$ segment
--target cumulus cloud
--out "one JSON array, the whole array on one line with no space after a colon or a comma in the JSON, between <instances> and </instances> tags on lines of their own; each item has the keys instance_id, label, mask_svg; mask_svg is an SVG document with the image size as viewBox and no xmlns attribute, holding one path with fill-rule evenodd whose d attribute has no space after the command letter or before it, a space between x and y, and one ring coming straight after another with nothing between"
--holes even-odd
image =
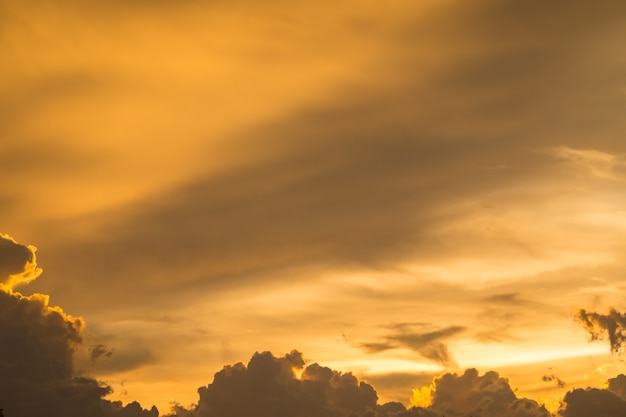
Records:
<instances>
[{"instance_id":1,"label":"cumulus cloud","mask_svg":"<svg viewBox=\"0 0 626 417\"><path fill-rule=\"evenodd\" d=\"M503 416L518 417L549 417L549 412L542 406L538 405L535 401L524 398L518 398L506 379L499 376L498 372L490 371L481 376L476 369L467 369L462 375L454 374L446 374L434 380L432 395L432 403L428 409L450 417L462 416L487 417L499 417Z\"/></svg>"},{"instance_id":2,"label":"cumulus cloud","mask_svg":"<svg viewBox=\"0 0 626 417\"><path fill-rule=\"evenodd\" d=\"M609 417L620 417L626 415L626 375L621 374L616 377L608 379L606 389L591 388L583 389L579 388L566 393L559 412L562 417L592 417L596 416Z\"/></svg>"},{"instance_id":3,"label":"cumulus cloud","mask_svg":"<svg viewBox=\"0 0 626 417\"><path fill-rule=\"evenodd\" d=\"M608 385L607 389L620 397L626 401L626 375L621 374L614 378L611 378L607 381Z\"/></svg>"},{"instance_id":4,"label":"cumulus cloud","mask_svg":"<svg viewBox=\"0 0 626 417\"><path fill-rule=\"evenodd\" d=\"M560 413L564 417L592 417L596 416L609 417L621 417L626 415L626 400L617 395L609 390L593 388L582 389L578 388L566 393Z\"/></svg>"},{"instance_id":5,"label":"cumulus cloud","mask_svg":"<svg viewBox=\"0 0 626 417\"><path fill-rule=\"evenodd\" d=\"M341 373L315 363L305 367L301 353L294 351L282 357L276 357L269 352L255 353L247 365L240 363L225 367L216 374L212 383L198 390L200 398L197 404L189 408L175 406L177 417L221 417L253 415L258 416L287 417L299 415L333 417L434 417L444 415L454 417L549 417L547 410L532 400L517 397L507 380L492 371L480 376L475 369L467 369L463 375L446 374L436 379L427 391L431 396L431 404L407 409L401 403L393 402L378 405L376 391L372 386L348 373Z\"/></svg>"},{"instance_id":6,"label":"cumulus cloud","mask_svg":"<svg viewBox=\"0 0 626 417\"><path fill-rule=\"evenodd\" d=\"M155 417L159 414L156 408L145 410L133 402L125 406L118 402L111 402L102 398L112 391L108 386L94 379L79 375L74 366L75 353L82 347L85 324L83 320L65 313L61 308L50 306L48 296L40 294L25 296L13 290L14 285L22 284L35 278L40 270L36 265L33 246L20 245L6 235L2 235L0 247L1 270L6 279L0 295L0 404L8 415L67 417L102 416ZM99 349L97 355L106 354L106 350Z\"/></svg>"},{"instance_id":7,"label":"cumulus cloud","mask_svg":"<svg viewBox=\"0 0 626 417\"><path fill-rule=\"evenodd\" d=\"M11 291L15 286L28 283L36 279L42 273L42 269L37 267L35 252L36 248L31 245L21 245L8 235L0 233L0 288Z\"/></svg>"},{"instance_id":8,"label":"cumulus cloud","mask_svg":"<svg viewBox=\"0 0 626 417\"><path fill-rule=\"evenodd\" d=\"M373 387L363 381L359 382L356 377L349 373L341 373L314 363L306 367L301 352L294 351L281 357L276 357L269 352L255 353L247 365L240 363L225 367L216 374L212 383L198 390L200 398L197 404L189 409L179 406L175 407L178 417L233 417L251 415L262 417L269 417L305 415L312 417L320 416L376 416L377 394ZM297 378L296 371L302 371L301 377Z\"/></svg>"},{"instance_id":9,"label":"cumulus cloud","mask_svg":"<svg viewBox=\"0 0 626 417\"><path fill-rule=\"evenodd\" d=\"M615 353L623 353L626 346L626 314L620 312L611 308L607 314L603 314L595 312L590 312L584 309L580 309L576 315L575 320L582 325L589 334L592 340L603 340L608 339L611 351Z\"/></svg>"}]
</instances>

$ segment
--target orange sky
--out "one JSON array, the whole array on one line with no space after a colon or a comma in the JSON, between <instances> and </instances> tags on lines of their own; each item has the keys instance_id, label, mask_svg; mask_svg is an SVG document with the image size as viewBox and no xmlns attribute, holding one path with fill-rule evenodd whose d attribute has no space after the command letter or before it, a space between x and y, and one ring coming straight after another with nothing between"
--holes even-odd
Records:
<instances>
[{"instance_id":1,"label":"orange sky","mask_svg":"<svg viewBox=\"0 0 626 417\"><path fill-rule=\"evenodd\" d=\"M305 2L199 1L0 1L0 230L20 243L34 245L44 274L19 292L48 294L52 304L85 321L85 348L77 352L75 368L112 386L111 399L157 406L165 414L173 401L187 406L197 401L196 387L208 384L223 365L248 360L255 351L270 351L278 356L297 348L306 359L359 377L375 386L380 399L409 402L413 388L428 385L435 375L472 368L501 371L523 395L552 406L574 387L599 386L625 369L606 343L592 343L574 318L579 308L603 312L624 309L624 236L626 232L626 57L626 7L619 2L465 1L354 0ZM112 354L90 362L88 347L102 345ZM566 382L561 388L541 377L553 374Z\"/></svg>"}]
</instances>

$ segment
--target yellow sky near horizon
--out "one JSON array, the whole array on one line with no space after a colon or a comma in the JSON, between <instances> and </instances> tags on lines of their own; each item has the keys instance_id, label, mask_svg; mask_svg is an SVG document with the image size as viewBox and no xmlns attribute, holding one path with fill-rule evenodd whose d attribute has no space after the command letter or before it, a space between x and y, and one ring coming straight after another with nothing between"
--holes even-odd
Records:
<instances>
[{"instance_id":1,"label":"yellow sky near horizon","mask_svg":"<svg viewBox=\"0 0 626 417\"><path fill-rule=\"evenodd\" d=\"M213 1L69 1L62 3L0 0L0 204L1 232L36 247L42 277L19 291L48 294L52 303L87 322L86 346L103 345L114 352L93 364L86 349L79 354L78 367L113 386L111 398L157 405L163 414L174 400L188 406L223 365L247 360L254 351L271 351L278 356L298 348L307 359L373 382L382 399L408 402L413 388L439 374L471 368L502 370L517 388L534 399L561 397L580 383L601 387L606 379L624 371L624 365L605 343L592 343L574 318L578 308L624 310L623 250L626 227L626 118L625 60L621 51L626 32L626 9L607 0L594 5L490 0L289 2ZM567 383L563 388L541 380L551 369Z\"/></svg>"}]
</instances>

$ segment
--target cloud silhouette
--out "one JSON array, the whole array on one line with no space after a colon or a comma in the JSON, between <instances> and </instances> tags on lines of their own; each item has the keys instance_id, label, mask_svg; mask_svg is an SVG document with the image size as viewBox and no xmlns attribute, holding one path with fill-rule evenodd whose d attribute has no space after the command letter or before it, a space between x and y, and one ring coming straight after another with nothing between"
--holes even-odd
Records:
<instances>
[{"instance_id":1,"label":"cloud silhouette","mask_svg":"<svg viewBox=\"0 0 626 417\"><path fill-rule=\"evenodd\" d=\"M454 374L445 374L435 380L432 396L432 404L428 409L450 417L462 416L487 417L499 417L503 416L518 417L549 417L549 413L545 408L532 400L524 398L518 398L506 379L499 376L498 372L490 371L481 376L476 369L467 369L462 375Z\"/></svg>"},{"instance_id":2,"label":"cloud silhouette","mask_svg":"<svg viewBox=\"0 0 626 417\"><path fill-rule=\"evenodd\" d=\"M621 374L614 378L611 378L607 381L608 385L607 389L622 398L626 400L626 375Z\"/></svg>"},{"instance_id":3,"label":"cloud silhouette","mask_svg":"<svg viewBox=\"0 0 626 417\"><path fill-rule=\"evenodd\" d=\"M561 417L592 417L596 416L609 417L621 417L626 415L626 400L610 390L593 388L582 389L578 388L566 393L563 401L563 405L560 410Z\"/></svg>"},{"instance_id":4,"label":"cloud silhouette","mask_svg":"<svg viewBox=\"0 0 626 417\"><path fill-rule=\"evenodd\" d=\"M626 314L620 312L611 308L607 314L602 314L595 312L590 312L584 309L580 309L575 316L575 320L583 326L586 331L590 334L591 340L603 340L608 339L611 351L615 353L623 353L626 346Z\"/></svg>"},{"instance_id":5,"label":"cloud silhouette","mask_svg":"<svg viewBox=\"0 0 626 417\"><path fill-rule=\"evenodd\" d=\"M8 235L0 233L0 287L11 291L15 286L25 284L34 280L39 276L42 270L37 267L35 252L36 248L30 245L25 246L18 243Z\"/></svg>"},{"instance_id":6,"label":"cloud silhouette","mask_svg":"<svg viewBox=\"0 0 626 417\"><path fill-rule=\"evenodd\" d=\"M564 381L557 376L553 374L544 374L546 375L542 376L542 381L547 382L556 382L556 385L560 388L564 387L566 385L565 381Z\"/></svg>"},{"instance_id":7,"label":"cloud silhouette","mask_svg":"<svg viewBox=\"0 0 626 417\"><path fill-rule=\"evenodd\" d=\"M114 350L107 348L107 346L103 344L96 344L89 349L90 357L92 363L96 363L99 359L103 357L110 358L113 354Z\"/></svg>"},{"instance_id":8,"label":"cloud silhouette","mask_svg":"<svg viewBox=\"0 0 626 417\"><path fill-rule=\"evenodd\" d=\"M402 404L395 402L377 404L377 391L370 385L356 379L351 373L341 373L315 363L305 367L302 354L295 350L282 357L275 357L271 352L255 353L247 365L240 363L225 367L216 374L212 383L199 389L199 402L188 409L179 405L174 408L178 417L232 417L250 415L262 417L289 417L303 415L314 417L433 417L444 415L454 417L550 417L549 412L534 401L517 397L507 381L495 372L488 372L481 376L476 369L468 369L461 375L449 373L435 379L431 388L432 404L426 407L414 407L407 410Z\"/></svg>"},{"instance_id":9,"label":"cloud silhouette","mask_svg":"<svg viewBox=\"0 0 626 417\"><path fill-rule=\"evenodd\" d=\"M384 341L366 342L355 345L369 353L376 353L396 348L405 347L410 349L415 352L419 353L422 357L447 367L456 367L456 362L449 351L447 346L441 341L452 337L465 330L464 326L451 326L441 329L422 332L413 331L414 327L423 327L423 324L404 323L401 323L390 326L393 331L382 340Z\"/></svg>"},{"instance_id":10,"label":"cloud silhouette","mask_svg":"<svg viewBox=\"0 0 626 417\"><path fill-rule=\"evenodd\" d=\"M212 383L198 390L200 398L197 405L189 409L179 406L174 407L178 417L235 417L249 415L268 417L306 415L311 417L350 416L364 416L375 415L377 407L377 394L372 386L364 382L360 382L350 373L343 374L317 364L311 364L305 368L302 354L296 350L282 357L274 357L270 352L254 353L247 366L241 363L225 367L216 374ZM296 375L295 370L303 370L300 379Z\"/></svg>"},{"instance_id":11,"label":"cloud silhouette","mask_svg":"<svg viewBox=\"0 0 626 417\"><path fill-rule=\"evenodd\" d=\"M65 313L61 308L50 306L48 296L40 294L25 296L12 290L14 285L23 284L33 279L40 271L36 264L33 247L18 244L6 235L2 235L0 242L0 269L7 280L0 294L0 403L8 415L68 417L100 416L157 417L157 409L145 410L135 403L124 406L119 402L112 402L102 398L112 391L108 386L92 378L79 375L74 366L75 354L82 346L85 324L83 320Z\"/></svg>"}]
</instances>

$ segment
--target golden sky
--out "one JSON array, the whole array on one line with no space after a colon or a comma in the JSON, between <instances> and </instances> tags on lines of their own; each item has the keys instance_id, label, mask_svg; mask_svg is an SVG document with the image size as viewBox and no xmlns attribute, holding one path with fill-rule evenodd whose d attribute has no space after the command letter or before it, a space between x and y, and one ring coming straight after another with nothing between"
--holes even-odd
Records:
<instances>
[{"instance_id":1,"label":"golden sky","mask_svg":"<svg viewBox=\"0 0 626 417\"><path fill-rule=\"evenodd\" d=\"M603 388L625 371L620 344L590 342L592 323L606 323L594 315L585 329L576 318L581 308L620 321L625 302L626 170L626 3L617 1L461 0L344 0L334 1L66 0L0 0L0 233L0 270L6 303L23 304L69 324L61 376L82 375L110 386L109 400L157 407L164 416L176 402L179 416L208 417L197 392L225 365L248 361L256 351L275 354L255 358L301 369L299 351L305 360L353 376L374 386L380 403L397 400L408 406L438 390L432 407L440 415L443 393L460 389L446 376L429 388L433 378L448 373L467 379L502 384L488 370L507 378L519 398L530 398L555 412L566 393L588 387ZM318 369L306 368L303 378L321 378ZM0 367L12 366L10 356L0 358ZM33 247L37 246L37 263L27 256ZM571 406L563 417L578 416ZM475 367L482 376L463 372Z\"/></svg>"}]
</instances>

